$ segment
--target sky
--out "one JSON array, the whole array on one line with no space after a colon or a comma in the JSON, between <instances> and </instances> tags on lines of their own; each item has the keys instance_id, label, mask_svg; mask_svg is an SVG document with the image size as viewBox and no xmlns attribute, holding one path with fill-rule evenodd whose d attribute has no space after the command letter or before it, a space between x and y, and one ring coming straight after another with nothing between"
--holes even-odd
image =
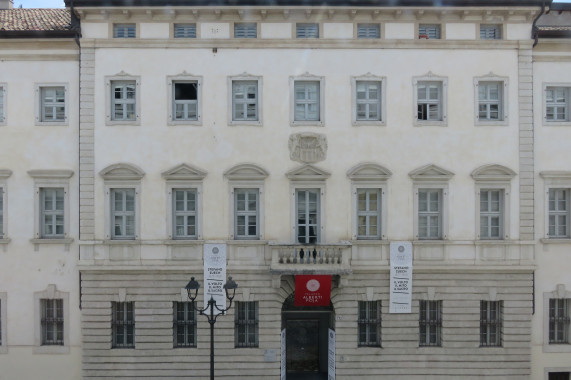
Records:
<instances>
[{"instance_id":1,"label":"sky","mask_svg":"<svg viewBox=\"0 0 571 380\"><path fill-rule=\"evenodd\" d=\"M19 7L21 4L23 8L53 8L64 7L64 0L14 0L14 7ZM563 2L570 3L571 0L554 0L554 2Z\"/></svg>"}]
</instances>

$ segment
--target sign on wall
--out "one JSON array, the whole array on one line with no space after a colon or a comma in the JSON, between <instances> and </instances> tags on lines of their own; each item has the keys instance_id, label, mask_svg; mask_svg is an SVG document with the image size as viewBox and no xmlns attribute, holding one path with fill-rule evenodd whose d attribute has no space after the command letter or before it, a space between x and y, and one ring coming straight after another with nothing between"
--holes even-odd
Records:
<instances>
[{"instance_id":1,"label":"sign on wall","mask_svg":"<svg viewBox=\"0 0 571 380\"><path fill-rule=\"evenodd\" d=\"M336 352L335 348L336 334L334 330L328 328L328 380L335 380L335 356Z\"/></svg>"},{"instance_id":2,"label":"sign on wall","mask_svg":"<svg viewBox=\"0 0 571 380\"><path fill-rule=\"evenodd\" d=\"M390 242L390 304L389 313L411 313L412 283L412 267L413 263L412 252L412 242Z\"/></svg>"},{"instance_id":3,"label":"sign on wall","mask_svg":"<svg viewBox=\"0 0 571 380\"><path fill-rule=\"evenodd\" d=\"M331 275L295 275L295 293L294 306L329 306L330 304L331 283L332 277Z\"/></svg>"},{"instance_id":4,"label":"sign on wall","mask_svg":"<svg viewBox=\"0 0 571 380\"><path fill-rule=\"evenodd\" d=\"M226 309L226 294L223 287L226 281L226 244L204 244L204 279L205 284L204 289L204 307L208 306L207 304L211 297L213 297L218 307L222 309ZM221 313L214 309L214 314L221 314Z\"/></svg>"}]
</instances>

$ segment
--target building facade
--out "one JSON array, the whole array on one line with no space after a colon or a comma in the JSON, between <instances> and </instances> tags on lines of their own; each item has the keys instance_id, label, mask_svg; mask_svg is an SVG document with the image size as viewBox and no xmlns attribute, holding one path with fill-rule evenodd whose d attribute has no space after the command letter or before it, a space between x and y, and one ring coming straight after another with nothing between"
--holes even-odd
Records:
<instances>
[{"instance_id":1,"label":"building facade","mask_svg":"<svg viewBox=\"0 0 571 380\"><path fill-rule=\"evenodd\" d=\"M22 366L33 354L70 373L53 372L53 378L208 378L210 368L208 322L189 304L185 286L193 275L205 288L204 258L215 251L226 255L224 269L239 285L231 309L216 322L216 378L345 379L357 375L365 379L569 379L569 280L565 254L569 236L569 145L564 127L569 124L568 41L535 26L549 9L542 1L451 2L437 6L422 1L322 3L273 2L117 1L74 0L66 3L67 26L62 36L25 35L28 26L4 35L0 77L5 138L0 141L3 237L0 294L2 321L1 368L8 368L7 378L25 378L44 365ZM330 301L320 307L296 306L300 275L323 276L331 280ZM400 249L412 258L412 274L402 312L395 312L396 288L391 255ZM35 113L23 107L35 90ZM34 266L22 267L22 256L28 255ZM198 305L206 299L200 290Z\"/></svg>"}]
</instances>

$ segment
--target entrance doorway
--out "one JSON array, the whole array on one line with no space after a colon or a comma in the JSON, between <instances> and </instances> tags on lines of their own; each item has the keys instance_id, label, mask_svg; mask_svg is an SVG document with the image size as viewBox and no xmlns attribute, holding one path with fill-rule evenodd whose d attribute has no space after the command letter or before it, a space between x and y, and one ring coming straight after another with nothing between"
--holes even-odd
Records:
<instances>
[{"instance_id":1,"label":"entrance doorway","mask_svg":"<svg viewBox=\"0 0 571 380\"><path fill-rule=\"evenodd\" d=\"M294 307L294 294L291 294L284 303L282 309L282 329L286 330L286 340L285 344L286 350L286 380L327 380L328 370L328 330L333 328L333 306L317 307Z\"/></svg>"}]
</instances>

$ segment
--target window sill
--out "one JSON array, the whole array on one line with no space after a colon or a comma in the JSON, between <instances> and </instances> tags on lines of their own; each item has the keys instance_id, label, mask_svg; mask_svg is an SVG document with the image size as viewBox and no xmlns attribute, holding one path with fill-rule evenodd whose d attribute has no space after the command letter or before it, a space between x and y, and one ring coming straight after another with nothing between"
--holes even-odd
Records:
<instances>
[{"instance_id":1,"label":"window sill","mask_svg":"<svg viewBox=\"0 0 571 380\"><path fill-rule=\"evenodd\" d=\"M48 345L44 346L35 346L33 350L34 355L35 354L69 354L70 350L71 349L67 346L63 345L64 346L56 345Z\"/></svg>"},{"instance_id":2,"label":"window sill","mask_svg":"<svg viewBox=\"0 0 571 380\"><path fill-rule=\"evenodd\" d=\"M169 119L167 123L168 126L202 126L202 121L200 118L197 120L173 120Z\"/></svg>"},{"instance_id":3,"label":"window sill","mask_svg":"<svg viewBox=\"0 0 571 380\"><path fill-rule=\"evenodd\" d=\"M0 238L0 245L5 245L10 243L11 241L11 239L10 238L2 237L4 238Z\"/></svg>"},{"instance_id":4,"label":"window sill","mask_svg":"<svg viewBox=\"0 0 571 380\"><path fill-rule=\"evenodd\" d=\"M108 126L140 126L140 122L138 118L136 119L138 120L119 121L113 120L107 120L105 125Z\"/></svg>"},{"instance_id":5,"label":"window sill","mask_svg":"<svg viewBox=\"0 0 571 380\"><path fill-rule=\"evenodd\" d=\"M571 344L568 344L562 343L560 344L544 344L543 347L543 352L546 353L570 353L571 351Z\"/></svg>"},{"instance_id":6,"label":"window sill","mask_svg":"<svg viewBox=\"0 0 571 380\"><path fill-rule=\"evenodd\" d=\"M544 244L571 244L571 238L544 238L540 239L540 242Z\"/></svg>"},{"instance_id":7,"label":"window sill","mask_svg":"<svg viewBox=\"0 0 571 380\"><path fill-rule=\"evenodd\" d=\"M414 123L414 126L419 127L433 126L440 127L446 127L448 126L446 121L441 121L443 120L437 121L432 121L420 120L416 119Z\"/></svg>"},{"instance_id":8,"label":"window sill","mask_svg":"<svg viewBox=\"0 0 571 380\"><path fill-rule=\"evenodd\" d=\"M33 238L35 239L30 239L30 243L35 244L69 244L73 242L75 240L72 238Z\"/></svg>"},{"instance_id":9,"label":"window sill","mask_svg":"<svg viewBox=\"0 0 571 380\"><path fill-rule=\"evenodd\" d=\"M230 126L252 126L259 127L263 126L262 122L261 121L253 120L233 121L235 120L231 121L229 121L228 124Z\"/></svg>"},{"instance_id":10,"label":"window sill","mask_svg":"<svg viewBox=\"0 0 571 380\"><path fill-rule=\"evenodd\" d=\"M195 239L174 239L172 240L164 240L162 243L165 245L172 245L174 246L179 245L183 246L192 245L200 245L204 244L205 240Z\"/></svg>"},{"instance_id":11,"label":"window sill","mask_svg":"<svg viewBox=\"0 0 571 380\"><path fill-rule=\"evenodd\" d=\"M38 121L34 124L37 126L46 126L53 127L51 126L57 127L62 126L60 127L65 127L69 126L69 124L67 120L63 120L65 121L60 121L42 122Z\"/></svg>"},{"instance_id":12,"label":"window sill","mask_svg":"<svg viewBox=\"0 0 571 380\"><path fill-rule=\"evenodd\" d=\"M377 127L382 126L386 126L386 125L385 121L381 121L377 120L378 121L372 120L359 120L351 122L353 123L351 124L356 127L365 126L373 126Z\"/></svg>"},{"instance_id":13,"label":"window sill","mask_svg":"<svg viewBox=\"0 0 571 380\"><path fill-rule=\"evenodd\" d=\"M235 240L228 240L227 239L226 244L231 245L245 246L256 245L265 245L269 242L267 240L253 239L237 239Z\"/></svg>"},{"instance_id":14,"label":"window sill","mask_svg":"<svg viewBox=\"0 0 571 380\"><path fill-rule=\"evenodd\" d=\"M506 120L503 120L499 121L477 121L475 122L475 126L479 127L494 126L508 126L509 124L510 123Z\"/></svg>"},{"instance_id":15,"label":"window sill","mask_svg":"<svg viewBox=\"0 0 571 380\"><path fill-rule=\"evenodd\" d=\"M291 127L308 126L312 126L323 127L324 125L323 121L293 121L290 123Z\"/></svg>"},{"instance_id":16,"label":"window sill","mask_svg":"<svg viewBox=\"0 0 571 380\"><path fill-rule=\"evenodd\" d=\"M543 125L545 127L571 127L571 121L548 121L544 120Z\"/></svg>"},{"instance_id":17,"label":"window sill","mask_svg":"<svg viewBox=\"0 0 571 380\"><path fill-rule=\"evenodd\" d=\"M141 240L135 239L125 240L105 239L107 240L103 240L103 244L106 245L140 245L142 244Z\"/></svg>"},{"instance_id":18,"label":"window sill","mask_svg":"<svg viewBox=\"0 0 571 380\"><path fill-rule=\"evenodd\" d=\"M0 354L6 354L8 353L8 349L6 345L0 345Z\"/></svg>"}]
</instances>

